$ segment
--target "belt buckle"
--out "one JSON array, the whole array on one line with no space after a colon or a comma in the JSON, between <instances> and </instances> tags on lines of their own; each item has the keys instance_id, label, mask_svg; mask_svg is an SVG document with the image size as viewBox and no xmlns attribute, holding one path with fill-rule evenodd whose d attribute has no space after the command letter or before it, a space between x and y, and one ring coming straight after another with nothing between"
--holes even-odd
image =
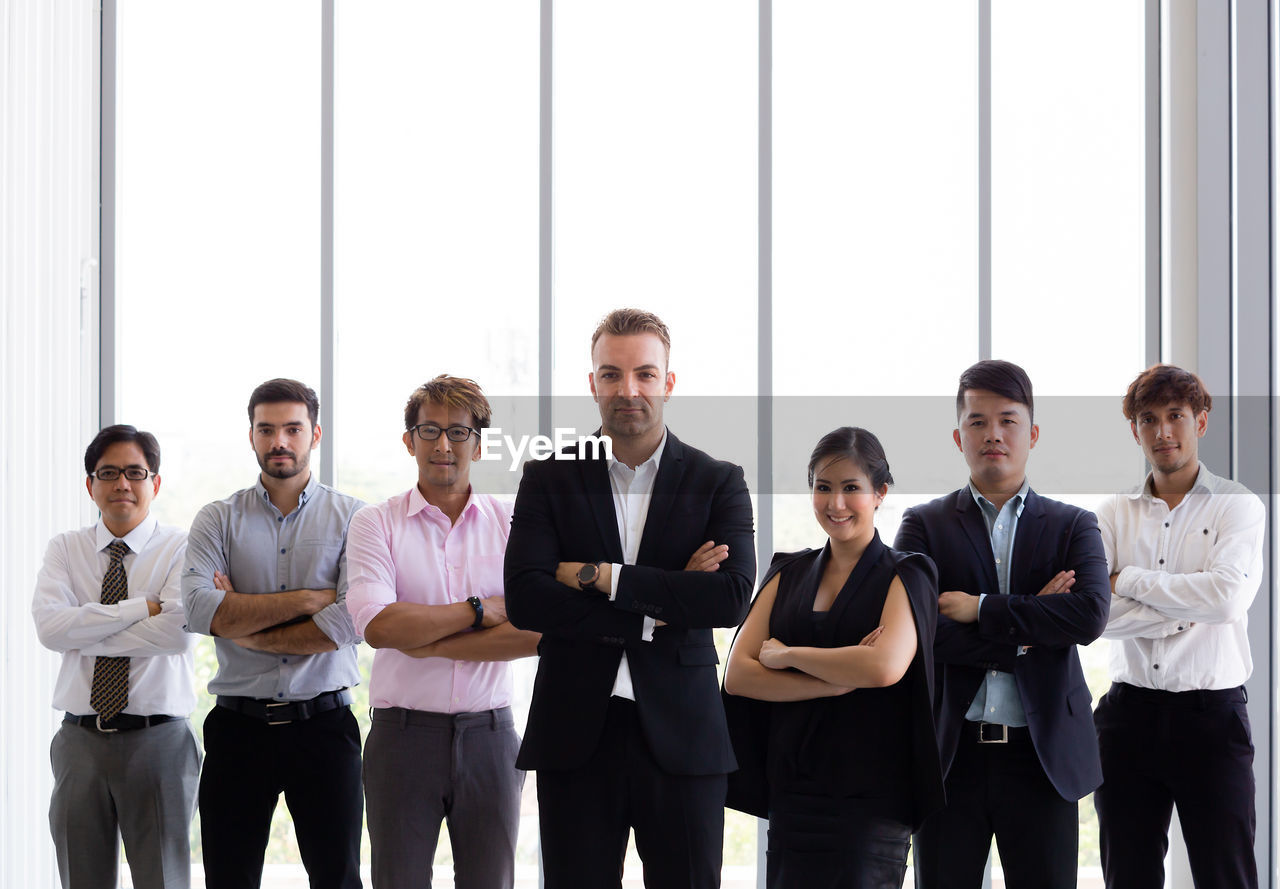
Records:
<instances>
[{"instance_id":1,"label":"belt buckle","mask_svg":"<svg viewBox=\"0 0 1280 889\"><path fill-rule=\"evenodd\" d=\"M102 733L115 733L119 732L119 728L107 728L103 726L101 713L95 715L95 722L97 730Z\"/></svg>"},{"instance_id":2,"label":"belt buckle","mask_svg":"<svg viewBox=\"0 0 1280 889\"><path fill-rule=\"evenodd\" d=\"M270 717L270 711L274 708L290 705L295 702L288 701L274 702L264 705L267 712L266 725L278 725L289 724L293 721L292 719L282 720L272 720Z\"/></svg>"},{"instance_id":3,"label":"belt buckle","mask_svg":"<svg viewBox=\"0 0 1280 889\"><path fill-rule=\"evenodd\" d=\"M978 743L983 744L1008 744L1008 726L1003 724L999 724L979 722ZM989 738L987 728L997 728L1001 731L997 734Z\"/></svg>"}]
</instances>

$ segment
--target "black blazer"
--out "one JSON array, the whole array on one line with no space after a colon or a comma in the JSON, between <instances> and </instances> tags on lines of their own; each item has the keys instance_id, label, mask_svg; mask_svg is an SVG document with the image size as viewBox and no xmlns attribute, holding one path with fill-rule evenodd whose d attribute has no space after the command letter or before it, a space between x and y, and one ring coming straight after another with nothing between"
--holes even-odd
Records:
<instances>
[{"instance_id":1,"label":"black blazer","mask_svg":"<svg viewBox=\"0 0 1280 889\"><path fill-rule=\"evenodd\" d=\"M1029 492L1018 522L1011 558L1008 596L1000 596L994 558L982 513L967 487L905 512L895 543L896 550L921 552L932 557L939 571L939 591L958 590L973 594L988 593L976 624L959 624L939 614L935 647L937 667L935 702L943 767L950 770L966 714L989 669L1013 672L1034 746L1047 777L1065 800L1078 800L1096 788L1102 780L1091 702L1075 646L1088 644L1101 635L1109 615L1110 585L1102 541L1093 513ZM1075 584L1068 593L1037 597L1036 593L1060 570L1075 569ZM1021 645L1032 646L1025 655L1016 655Z\"/></svg>"},{"instance_id":2,"label":"black blazer","mask_svg":"<svg viewBox=\"0 0 1280 889\"><path fill-rule=\"evenodd\" d=\"M506 605L510 621L519 628L541 632L540 658L526 730L517 764L520 768L565 770L584 766L598 744L622 651L626 651L642 732L658 764L671 774L702 775L726 773L736 768L719 694L712 627L735 627L744 616L756 572L752 511L742 469L685 445L668 432L636 562L621 569L616 600L564 586L554 578L558 561L624 562L606 461L602 459L550 459L526 463L517 498L505 560ZM716 572L683 572L690 555L708 539L729 546L729 555ZM644 616L665 621L648 643L641 639Z\"/></svg>"}]
</instances>

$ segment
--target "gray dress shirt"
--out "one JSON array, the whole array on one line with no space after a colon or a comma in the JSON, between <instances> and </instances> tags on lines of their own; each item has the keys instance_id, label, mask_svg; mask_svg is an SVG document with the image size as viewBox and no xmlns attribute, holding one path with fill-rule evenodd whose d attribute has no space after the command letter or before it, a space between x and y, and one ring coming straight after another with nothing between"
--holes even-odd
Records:
<instances>
[{"instance_id":1,"label":"gray dress shirt","mask_svg":"<svg viewBox=\"0 0 1280 889\"><path fill-rule=\"evenodd\" d=\"M202 508L191 526L182 583L187 632L211 635L210 624L225 595L213 585L215 570L227 574L235 591L250 594L302 589L337 589L337 600L313 616L316 626L338 646L337 651L306 655L278 655L246 649L226 639L214 637L219 669L209 685L209 693L291 701L309 699L319 694L356 685L359 681L355 645L360 641L345 604L347 582L344 559L348 521L363 502L319 483L313 473L296 509L285 517L271 502L262 482Z\"/></svg>"}]
</instances>

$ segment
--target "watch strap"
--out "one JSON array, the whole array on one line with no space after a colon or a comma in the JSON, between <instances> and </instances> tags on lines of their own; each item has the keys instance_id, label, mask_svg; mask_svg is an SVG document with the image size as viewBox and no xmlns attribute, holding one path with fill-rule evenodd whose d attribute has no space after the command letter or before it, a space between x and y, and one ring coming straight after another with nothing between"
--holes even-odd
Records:
<instances>
[{"instance_id":1,"label":"watch strap","mask_svg":"<svg viewBox=\"0 0 1280 889\"><path fill-rule=\"evenodd\" d=\"M484 617L484 610L482 602L477 596L471 596L465 601L475 610L475 618L473 624L471 625L472 629L481 629Z\"/></svg>"}]
</instances>

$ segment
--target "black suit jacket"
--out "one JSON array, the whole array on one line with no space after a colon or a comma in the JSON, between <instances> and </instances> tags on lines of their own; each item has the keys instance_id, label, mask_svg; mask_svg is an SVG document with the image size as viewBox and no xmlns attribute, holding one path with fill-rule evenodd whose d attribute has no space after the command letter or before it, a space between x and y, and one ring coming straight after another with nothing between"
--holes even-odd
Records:
<instances>
[{"instance_id":1,"label":"black suit jacket","mask_svg":"<svg viewBox=\"0 0 1280 889\"><path fill-rule=\"evenodd\" d=\"M624 562L606 461L602 459L551 459L527 463L517 496L505 563L506 606L514 626L543 633L529 718L517 764L520 768L565 770L583 766L597 747L622 652L626 651L641 728L658 765L671 774L702 775L728 773L736 767L719 695L712 627L735 627L743 618L756 574L752 511L742 469L685 445L668 431L636 561L620 570L616 600L563 585L554 578L557 562ZM691 554L708 539L729 546L729 555L715 573L682 571ZM647 643L641 639L644 616L666 622Z\"/></svg>"},{"instance_id":2,"label":"black suit jacket","mask_svg":"<svg viewBox=\"0 0 1280 889\"><path fill-rule=\"evenodd\" d=\"M1067 801L1081 798L1101 784L1102 776L1088 690L1075 646L1089 643L1101 635L1109 614L1110 584L1101 537L1093 513L1029 492L1018 522L1011 557L1008 597L1000 595L990 538L980 510L967 487L905 513L895 543L895 549L925 553L935 561L939 574L938 590L987 593L977 623L959 624L939 614L935 648L937 667L935 698L943 767L950 770L966 714L988 670L1009 671L1014 675L1038 758L1054 787ZM1075 584L1069 593L1035 596L1059 570L1075 569ZM1032 646L1025 655L1016 654L1021 645Z\"/></svg>"}]
</instances>

